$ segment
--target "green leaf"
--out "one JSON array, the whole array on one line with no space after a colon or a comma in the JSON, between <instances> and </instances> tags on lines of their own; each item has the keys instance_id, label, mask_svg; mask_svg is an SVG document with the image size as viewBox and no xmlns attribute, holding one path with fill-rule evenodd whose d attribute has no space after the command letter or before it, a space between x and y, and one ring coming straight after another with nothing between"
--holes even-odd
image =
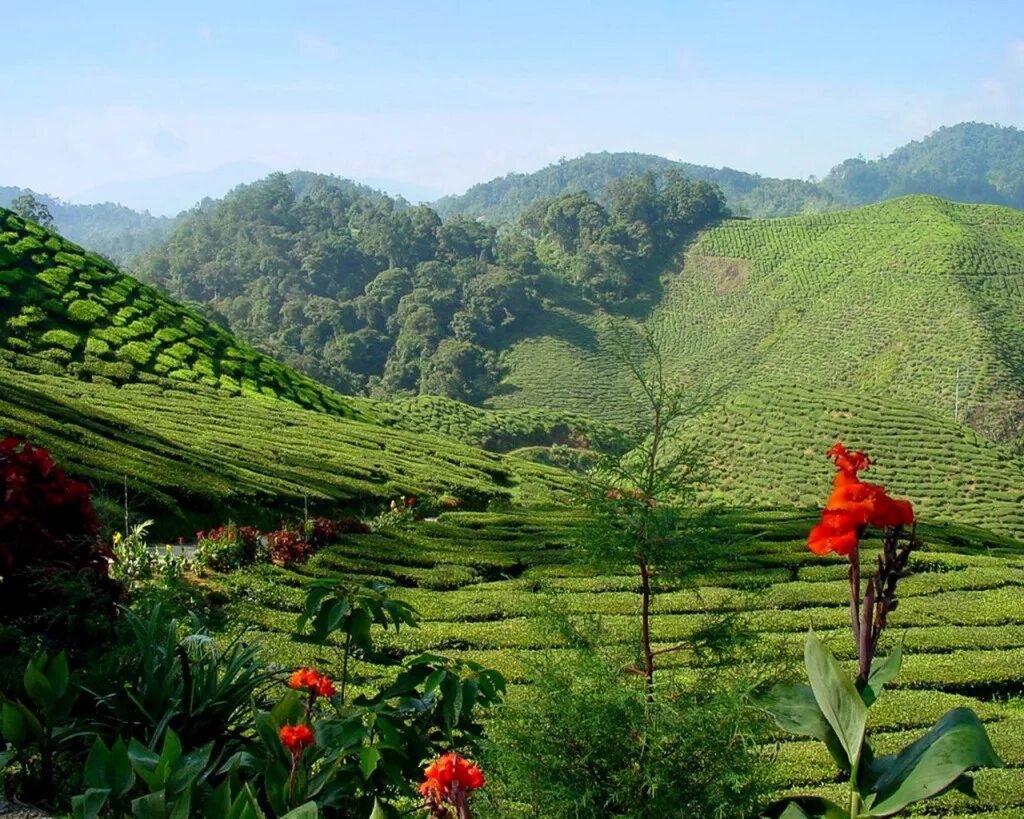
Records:
<instances>
[{"instance_id":1,"label":"green leaf","mask_svg":"<svg viewBox=\"0 0 1024 819\"><path fill-rule=\"evenodd\" d=\"M794 734L814 737L824 742L841 770L846 771L850 770L850 762L838 737L820 709L811 688L805 685L780 685L763 694L751 696L752 704L769 714L780 728Z\"/></svg>"},{"instance_id":2,"label":"green leaf","mask_svg":"<svg viewBox=\"0 0 1024 819\"><path fill-rule=\"evenodd\" d=\"M44 708L55 701L54 691L50 682L36 664L30 663L26 668L23 679L25 691L36 704Z\"/></svg>"},{"instance_id":3,"label":"green leaf","mask_svg":"<svg viewBox=\"0 0 1024 819\"><path fill-rule=\"evenodd\" d=\"M99 789L108 788L113 790L113 786L109 781L109 763L111 753L101 738L97 736L86 759L83 774L83 783L90 789Z\"/></svg>"},{"instance_id":4,"label":"green leaf","mask_svg":"<svg viewBox=\"0 0 1024 819\"><path fill-rule=\"evenodd\" d=\"M381 760L381 755L379 750L374 747L362 747L359 752L359 766L365 780L368 780L377 767Z\"/></svg>"},{"instance_id":5,"label":"green leaf","mask_svg":"<svg viewBox=\"0 0 1024 819\"><path fill-rule=\"evenodd\" d=\"M319 815L318 807L315 802L310 801L298 807L284 815L281 819L318 819Z\"/></svg>"},{"instance_id":6,"label":"green leaf","mask_svg":"<svg viewBox=\"0 0 1024 819\"><path fill-rule=\"evenodd\" d=\"M896 677L902 665L902 645L897 644L887 658L876 658L872 663L867 682L865 686L861 691L861 698L869 709L881 694L885 684Z\"/></svg>"},{"instance_id":7,"label":"green leaf","mask_svg":"<svg viewBox=\"0 0 1024 819\"><path fill-rule=\"evenodd\" d=\"M1004 763L996 753L983 726L975 713L968 708L956 708L945 714L925 736L908 746L895 756L886 756L873 761L871 773L873 779L869 811L873 816L888 816L899 812L907 805L929 798L949 788L969 769L977 767L1003 767Z\"/></svg>"},{"instance_id":8,"label":"green leaf","mask_svg":"<svg viewBox=\"0 0 1024 819\"><path fill-rule=\"evenodd\" d=\"M67 691L69 682L69 671L67 659L65 652L61 651L50 661L47 668L46 675L50 684L55 698L58 699L63 698Z\"/></svg>"},{"instance_id":9,"label":"green leaf","mask_svg":"<svg viewBox=\"0 0 1024 819\"><path fill-rule=\"evenodd\" d=\"M191 804L191 791L185 791L176 798L173 809L170 814L169 819L189 819Z\"/></svg>"},{"instance_id":10,"label":"green leaf","mask_svg":"<svg viewBox=\"0 0 1024 819\"><path fill-rule=\"evenodd\" d=\"M165 801L165 795L163 791L156 792L137 798L131 802L132 816L135 819L167 819L167 813Z\"/></svg>"},{"instance_id":11,"label":"green leaf","mask_svg":"<svg viewBox=\"0 0 1024 819\"><path fill-rule=\"evenodd\" d=\"M867 709L849 676L844 673L830 652L826 649L812 629L808 634L805 646L805 665L814 696L824 716L836 734L853 768L857 766L866 728Z\"/></svg>"},{"instance_id":12,"label":"green leaf","mask_svg":"<svg viewBox=\"0 0 1024 819\"><path fill-rule=\"evenodd\" d=\"M85 794L74 796L72 800L72 819L96 819L106 803L111 791L104 789L88 788Z\"/></svg>"},{"instance_id":13,"label":"green leaf","mask_svg":"<svg viewBox=\"0 0 1024 819\"><path fill-rule=\"evenodd\" d=\"M767 810L766 815L783 819L850 819L849 813L832 802L819 797L801 796L787 801L774 804ZM780 809L784 803L784 809Z\"/></svg>"},{"instance_id":14,"label":"green leaf","mask_svg":"<svg viewBox=\"0 0 1024 819\"><path fill-rule=\"evenodd\" d=\"M790 802L783 813L780 815L780 819L811 819L805 811L795 802Z\"/></svg>"},{"instance_id":15,"label":"green leaf","mask_svg":"<svg viewBox=\"0 0 1024 819\"><path fill-rule=\"evenodd\" d=\"M373 811L370 815L369 819L386 819L386 815L379 799L375 798Z\"/></svg>"},{"instance_id":16,"label":"green leaf","mask_svg":"<svg viewBox=\"0 0 1024 819\"><path fill-rule=\"evenodd\" d=\"M128 792L135 783L135 775L130 762L127 747L122 739L118 737L111 750L108 765L108 771L109 783L115 795L122 796Z\"/></svg>"},{"instance_id":17,"label":"green leaf","mask_svg":"<svg viewBox=\"0 0 1024 819\"><path fill-rule=\"evenodd\" d=\"M27 726L26 721L20 709L15 705L8 703L4 703L0 715L0 732L5 740L17 747L23 746L27 733Z\"/></svg>"}]
</instances>

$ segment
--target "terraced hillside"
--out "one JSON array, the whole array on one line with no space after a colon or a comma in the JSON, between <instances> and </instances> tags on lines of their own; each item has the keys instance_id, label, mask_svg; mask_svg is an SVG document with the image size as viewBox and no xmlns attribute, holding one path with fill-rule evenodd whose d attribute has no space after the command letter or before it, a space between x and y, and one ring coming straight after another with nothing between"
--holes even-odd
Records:
<instances>
[{"instance_id":1,"label":"terraced hillside","mask_svg":"<svg viewBox=\"0 0 1024 819\"><path fill-rule=\"evenodd\" d=\"M816 459L838 438L890 458L877 474L937 517L988 525L1009 533L1024 534L1024 465L1000 440L1012 442L1024 433L1024 213L994 206L960 205L929 197L908 197L844 213L773 220L727 222L702 234L686 255L680 270L665 277L663 300L648 320L665 350L667 365L688 388L693 411L686 434L708 451L713 465L710 496L722 501L774 505L815 504L824 481ZM535 325L536 333L506 353L506 391L491 402L499 407L547 406L624 423L636 412L629 376L611 353L615 343L609 319L602 314L562 311ZM963 425L967 418L994 441Z\"/></svg>"},{"instance_id":2,"label":"terraced hillside","mask_svg":"<svg viewBox=\"0 0 1024 819\"><path fill-rule=\"evenodd\" d=\"M154 382L162 378L188 391L194 384L214 388L228 395L264 396L283 399L298 405L350 416L359 414L352 403L339 394L253 350L210 321L111 266L107 261L0 207L0 353L17 367L114 384Z\"/></svg>"},{"instance_id":3,"label":"terraced hillside","mask_svg":"<svg viewBox=\"0 0 1024 819\"><path fill-rule=\"evenodd\" d=\"M635 640L639 602L634 576L597 574L573 546L577 519L571 511L552 510L510 515L460 513L443 515L439 522L348 538L297 569L259 566L213 579L213 585L227 595L226 620L233 628L255 625L274 659L286 665L308 665L310 645L291 638L304 595L301 585L312 577L339 575L390 580L423 617L420 629L380 633L382 643L400 652L435 650L470 658L502 670L515 684L527 682L528 661L540 650L571 651L541 615L554 604L572 614L601 614L605 643L627 646ZM888 641L904 640L907 659L894 687L872 712L878 746L888 750L920 734L948 708L966 704L978 711L1009 768L977 774L978 803L953 794L929 805L929 811L946 818L982 815L1007 819L1024 815L1024 643L1024 554L1021 544L963 527L920 527L928 548L913 559L913 573L901 582L901 607L893 614ZM851 660L844 561L813 557L803 543L813 519L775 513L733 514L721 521L746 539L698 580L698 589L664 586L655 601L654 634L665 647L692 636L710 612L733 612L756 637L757 654L790 657L796 667L806 629L812 624L839 655ZM826 751L813 742L795 741L787 734L772 751L777 754L777 785L780 790L825 791L835 788ZM677 673L691 679L700 670L695 655L671 654ZM340 664L340 652L329 647L320 665L329 669ZM383 669L363 665L359 673L381 676Z\"/></svg>"},{"instance_id":4,"label":"terraced hillside","mask_svg":"<svg viewBox=\"0 0 1024 819\"><path fill-rule=\"evenodd\" d=\"M410 432L298 407L288 401L226 396L211 389L184 390L170 382L128 384L122 387L14 370L0 363L0 434L15 434L49 447L70 472L105 485L116 494L124 480L136 501L153 513L179 517L162 523L181 526L180 517L219 522L232 515L274 516L307 503L320 510L369 504L371 508L402 494L453 494L472 508L490 500L525 501L564 496L571 482L567 474L515 458L491 454L449 438Z\"/></svg>"}]
</instances>

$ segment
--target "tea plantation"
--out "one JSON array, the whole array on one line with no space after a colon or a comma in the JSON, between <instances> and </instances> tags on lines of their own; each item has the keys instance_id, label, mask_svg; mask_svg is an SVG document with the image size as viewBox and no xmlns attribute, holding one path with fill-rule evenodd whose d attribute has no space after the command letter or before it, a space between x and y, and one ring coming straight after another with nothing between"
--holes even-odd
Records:
<instances>
[{"instance_id":1,"label":"tea plantation","mask_svg":"<svg viewBox=\"0 0 1024 819\"><path fill-rule=\"evenodd\" d=\"M663 292L654 313L644 321L657 332L671 370L688 384L696 411L748 387L776 383L799 384L808 394L821 389L847 390L910 403L954 418L959 367L959 421L976 411L1001 407L1010 414L1024 407L1024 212L993 206L957 204L932 197L911 196L845 212L767 220L733 220L701 233L677 268L662 277ZM630 384L612 352L615 346L607 316L599 312L574 312L561 307L535 323L532 334L507 353L509 376L494 405L558 407L615 421L630 417Z\"/></svg>"},{"instance_id":2,"label":"tea plantation","mask_svg":"<svg viewBox=\"0 0 1024 819\"><path fill-rule=\"evenodd\" d=\"M0 351L20 367L111 384L148 382L161 378L184 386L203 385L229 394L279 398L304 407L350 416L360 415L353 404L339 394L253 350L210 321L114 268L109 262L0 207Z\"/></svg>"},{"instance_id":3,"label":"tea plantation","mask_svg":"<svg viewBox=\"0 0 1024 819\"><path fill-rule=\"evenodd\" d=\"M270 657L286 666L310 663L313 646L292 636L304 594L301 586L312 577L335 576L384 579L398 586L398 595L420 610L421 627L378 634L384 646L400 653L435 650L470 658L501 670L517 685L527 682L528 659L539 651L570 652L563 635L541 615L553 608L575 615L600 614L602 640L609 644L632 644L637 637L639 601L635 576L598 573L576 547L577 514L565 508L507 514L446 512L440 520L348 538L296 569L264 565L213 578L209 583L222 596L227 623L256 627ZM927 547L913 558L913 572L901 582L901 605L892 617L887 647L903 639L907 658L894 687L872 712L878 746L888 751L921 734L947 709L966 704L979 712L1008 768L977 774L978 803L954 794L929 804L929 812L944 816L1019 817L1024 811L1024 617L1024 553L1019 543L965 527L921 526L919 532ZM665 582L655 601L654 633L665 647L692 636L707 621L708 613L734 612L742 627L757 636L751 655L789 658L795 671L807 628L813 626L842 658L853 658L848 623L846 567L842 560L816 558L803 543L812 518L768 512L729 514L720 524L741 539L690 588ZM837 788L826 751L820 745L780 735L772 748L780 790L819 792ZM677 673L694 680L700 672L697 655L682 653L665 656ZM339 655L330 649L316 661L331 669ZM384 670L363 664L358 671L373 677ZM869 548L863 561L874 560Z\"/></svg>"},{"instance_id":4,"label":"tea plantation","mask_svg":"<svg viewBox=\"0 0 1024 819\"><path fill-rule=\"evenodd\" d=\"M50 448L70 472L105 485L116 494L126 479L130 493L153 514L215 515L214 523L264 506L267 510L301 509L304 501L321 510L370 504L375 507L402 494L453 494L472 507L491 500L520 501L564 495L571 484L568 474L515 458L488 453L450 439L404 431L298 407L289 402L239 396L233 398L199 388L189 390L165 381L115 386L14 370L0 362L0 432L22 436Z\"/></svg>"}]
</instances>

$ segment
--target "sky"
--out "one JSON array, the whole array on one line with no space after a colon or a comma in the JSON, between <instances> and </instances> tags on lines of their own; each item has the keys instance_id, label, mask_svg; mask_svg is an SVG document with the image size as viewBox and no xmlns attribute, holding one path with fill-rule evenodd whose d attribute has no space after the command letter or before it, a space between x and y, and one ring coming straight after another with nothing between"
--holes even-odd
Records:
<instances>
[{"instance_id":1,"label":"sky","mask_svg":"<svg viewBox=\"0 0 1024 819\"><path fill-rule=\"evenodd\" d=\"M876 157L945 125L972 120L1024 127L1024 2L928 2L683 2L535 2L290 2L50 2L38 4L0 0L4 44L0 52L0 184L27 187L75 201L119 200L130 206L175 212L189 195L221 195L236 182L249 181L272 170L305 169L359 179L418 201L453 192L511 171L528 171L590 151L641 151L690 162L789 177L822 176L848 156Z\"/></svg>"}]
</instances>

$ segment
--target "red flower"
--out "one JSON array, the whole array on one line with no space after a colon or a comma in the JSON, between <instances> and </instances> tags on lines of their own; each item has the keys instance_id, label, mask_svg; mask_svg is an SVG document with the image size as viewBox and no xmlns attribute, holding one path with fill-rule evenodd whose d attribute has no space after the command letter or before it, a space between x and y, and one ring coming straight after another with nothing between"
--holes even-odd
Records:
<instances>
[{"instance_id":1,"label":"red flower","mask_svg":"<svg viewBox=\"0 0 1024 819\"><path fill-rule=\"evenodd\" d=\"M420 791L433 809L445 802L455 805L464 804L467 794L471 791L481 787L485 784L484 774L478 766L453 753L448 753L440 757L425 769L425 780L420 787Z\"/></svg>"},{"instance_id":2,"label":"red flower","mask_svg":"<svg viewBox=\"0 0 1024 819\"><path fill-rule=\"evenodd\" d=\"M309 727L303 724L293 726L291 725L286 725L281 728L279 734L282 744L291 752L294 757L300 756L305 748L316 743L313 733Z\"/></svg>"},{"instance_id":3,"label":"red flower","mask_svg":"<svg viewBox=\"0 0 1024 819\"><path fill-rule=\"evenodd\" d=\"M328 677L312 669L302 668L291 674L288 685L294 689L308 689L313 696L332 697L337 693L332 680Z\"/></svg>"},{"instance_id":4,"label":"red flower","mask_svg":"<svg viewBox=\"0 0 1024 819\"><path fill-rule=\"evenodd\" d=\"M888 496L884 486L860 482L858 472L869 467L871 462L864 453L848 450L838 441L828 452L839 471L834 478L833 490L826 504L820 523L811 530L808 539L808 548L818 556L832 552L845 556L856 550L861 532L864 527L886 528L913 524L915 517L911 504L907 501L894 499Z\"/></svg>"}]
</instances>

